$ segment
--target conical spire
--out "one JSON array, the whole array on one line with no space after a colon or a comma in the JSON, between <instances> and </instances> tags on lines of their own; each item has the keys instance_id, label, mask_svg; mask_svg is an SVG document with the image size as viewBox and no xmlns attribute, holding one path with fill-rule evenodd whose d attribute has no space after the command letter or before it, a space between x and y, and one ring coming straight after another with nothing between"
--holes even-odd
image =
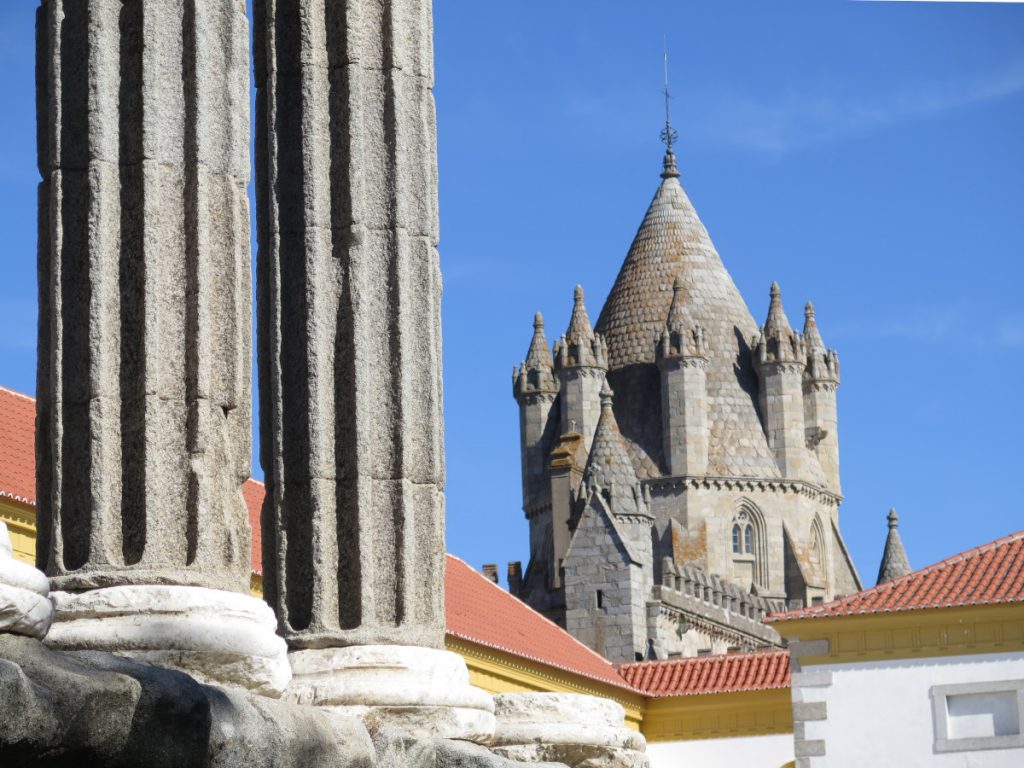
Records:
<instances>
[{"instance_id":1,"label":"conical spire","mask_svg":"<svg viewBox=\"0 0 1024 768\"><path fill-rule=\"evenodd\" d=\"M525 362L529 368L545 368L549 370L553 368L552 356L544 332L544 321L541 312L536 312L534 320L534 332Z\"/></svg>"},{"instance_id":2,"label":"conical spire","mask_svg":"<svg viewBox=\"0 0 1024 768\"><path fill-rule=\"evenodd\" d=\"M805 345L809 354L819 353L825 353L827 350L816 324L815 311L812 301L808 301L805 306L805 321L803 333Z\"/></svg>"},{"instance_id":3,"label":"conical spire","mask_svg":"<svg viewBox=\"0 0 1024 768\"><path fill-rule=\"evenodd\" d=\"M898 529L898 515L894 507L889 512L887 517L889 529L876 584L881 584L900 577L912 572Z\"/></svg>"},{"instance_id":4,"label":"conical spire","mask_svg":"<svg viewBox=\"0 0 1024 768\"><path fill-rule=\"evenodd\" d=\"M792 330L783 307L780 288L776 282L772 282L770 290L770 304L766 320L754 342L755 365L767 363L805 363L805 348L799 333Z\"/></svg>"},{"instance_id":5,"label":"conical spire","mask_svg":"<svg viewBox=\"0 0 1024 768\"><path fill-rule=\"evenodd\" d=\"M630 459L613 411L613 393L606 380L601 391L601 412L583 478L584 487L599 490L614 512L622 514L635 514L642 509L643 503L638 477Z\"/></svg>"},{"instance_id":6,"label":"conical spire","mask_svg":"<svg viewBox=\"0 0 1024 768\"><path fill-rule=\"evenodd\" d=\"M658 342L657 358L659 362L672 357L706 357L708 349L703 330L699 324L695 322L689 310L685 284L682 276L677 275L673 284L673 296L664 328Z\"/></svg>"},{"instance_id":7,"label":"conical spire","mask_svg":"<svg viewBox=\"0 0 1024 768\"><path fill-rule=\"evenodd\" d=\"M805 307L805 322L802 336L807 356L807 365L805 371L805 378L810 381L832 386L839 384L839 363L837 353L827 348L817 326L814 306L809 300Z\"/></svg>"},{"instance_id":8,"label":"conical spire","mask_svg":"<svg viewBox=\"0 0 1024 768\"><path fill-rule=\"evenodd\" d=\"M554 351L555 363L558 369L575 366L607 368L607 350L603 337L595 333L590 323L584 300L584 292L581 286L577 285L574 290L574 303L569 325L565 333L555 345Z\"/></svg>"},{"instance_id":9,"label":"conical spire","mask_svg":"<svg viewBox=\"0 0 1024 768\"><path fill-rule=\"evenodd\" d=\"M777 463L767 443L756 407L748 394L757 388L756 374L749 360L749 342L759 329L675 172L675 156L665 155L667 174L661 178L594 328L607 342L609 370L613 377L620 370L658 363L661 339L672 302L674 279L679 277L684 287L685 305L694 322L702 327L708 350L707 392L710 423L728 424L728 428L711 428L709 438L709 466L722 475L778 477ZM635 456L660 453L660 446L638 442L635 436L646 434L640 415L647 412L641 403L657 393L625 387L618 395L621 406L620 421L630 420L627 430ZM637 459L644 477L651 475L646 463Z\"/></svg>"},{"instance_id":10,"label":"conical spire","mask_svg":"<svg viewBox=\"0 0 1024 768\"><path fill-rule=\"evenodd\" d=\"M764 327L764 333L770 337L780 337L784 334L788 335L792 330L782 304L781 295L781 290L777 282L772 281L770 292L770 304L766 321Z\"/></svg>"},{"instance_id":11,"label":"conical spire","mask_svg":"<svg viewBox=\"0 0 1024 768\"><path fill-rule=\"evenodd\" d=\"M565 335L567 340L574 342L581 340L589 340L593 338L593 331L585 305L583 286L577 285L574 290L574 303L569 325Z\"/></svg>"},{"instance_id":12,"label":"conical spire","mask_svg":"<svg viewBox=\"0 0 1024 768\"><path fill-rule=\"evenodd\" d=\"M516 398L537 393L557 393L558 388L554 375L553 359L544 334L544 322L541 312L536 312L534 320L534 331L526 358L520 366L515 366L513 370L513 394Z\"/></svg>"},{"instance_id":13,"label":"conical spire","mask_svg":"<svg viewBox=\"0 0 1024 768\"><path fill-rule=\"evenodd\" d=\"M684 283L682 277L677 275L673 284L673 295L666 323L667 327L670 331L679 331L690 328L695 324L686 305Z\"/></svg>"}]
</instances>

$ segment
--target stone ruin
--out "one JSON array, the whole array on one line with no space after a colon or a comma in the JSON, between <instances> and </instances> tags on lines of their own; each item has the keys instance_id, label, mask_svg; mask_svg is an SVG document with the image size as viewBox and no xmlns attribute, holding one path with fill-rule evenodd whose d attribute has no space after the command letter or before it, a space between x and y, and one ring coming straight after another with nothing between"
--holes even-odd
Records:
<instances>
[{"instance_id":1,"label":"stone ruin","mask_svg":"<svg viewBox=\"0 0 1024 768\"><path fill-rule=\"evenodd\" d=\"M261 446L267 489L262 525L266 602L249 595L251 535L241 489L249 474L251 406L249 25L243 0L43 0L37 16L39 162L38 535L37 570L13 560L5 528L0 530L0 764L22 766L509 766L550 762L581 768L646 766L643 737L623 727L623 711L613 702L566 694L490 694L471 686L463 658L444 649L444 470L436 152L430 0L255 0L257 308Z\"/></svg>"}]
</instances>

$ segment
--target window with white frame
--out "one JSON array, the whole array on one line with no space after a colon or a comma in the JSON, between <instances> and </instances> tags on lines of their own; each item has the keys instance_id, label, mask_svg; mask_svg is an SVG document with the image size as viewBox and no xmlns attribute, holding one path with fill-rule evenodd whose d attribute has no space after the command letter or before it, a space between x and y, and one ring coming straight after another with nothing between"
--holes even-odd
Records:
<instances>
[{"instance_id":1,"label":"window with white frame","mask_svg":"<svg viewBox=\"0 0 1024 768\"><path fill-rule=\"evenodd\" d=\"M935 730L935 752L967 751L1024 747L1024 680L1012 680L944 685L931 687Z\"/></svg>"}]
</instances>

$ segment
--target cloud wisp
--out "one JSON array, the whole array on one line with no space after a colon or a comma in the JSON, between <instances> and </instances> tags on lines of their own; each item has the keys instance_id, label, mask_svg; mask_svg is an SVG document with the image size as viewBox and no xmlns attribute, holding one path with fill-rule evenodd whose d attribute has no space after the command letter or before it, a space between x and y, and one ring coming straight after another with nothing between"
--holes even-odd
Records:
<instances>
[{"instance_id":1,"label":"cloud wisp","mask_svg":"<svg viewBox=\"0 0 1024 768\"><path fill-rule=\"evenodd\" d=\"M770 153L785 153L805 146L825 143L864 134L886 126L935 116L1024 92L1024 56L1011 62L998 71L982 76L966 76L901 89L872 101L841 96L841 89L836 88L827 93L790 92L774 98L733 92L709 97L703 105L694 105L690 112L696 117L688 130L702 141Z\"/></svg>"}]
</instances>

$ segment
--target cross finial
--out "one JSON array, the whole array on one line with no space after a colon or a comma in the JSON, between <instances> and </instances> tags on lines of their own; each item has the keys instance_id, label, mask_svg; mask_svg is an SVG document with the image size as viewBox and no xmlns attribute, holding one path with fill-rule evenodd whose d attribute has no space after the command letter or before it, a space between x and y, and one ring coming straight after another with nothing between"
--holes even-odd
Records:
<instances>
[{"instance_id":1,"label":"cross finial","mask_svg":"<svg viewBox=\"0 0 1024 768\"><path fill-rule=\"evenodd\" d=\"M664 42L664 88L665 110L665 127L660 134L662 142L667 145L667 150L669 154L673 154L673 144L678 138L678 132L672 127L670 119L670 102L669 77L669 71L667 47L667 36Z\"/></svg>"}]
</instances>

